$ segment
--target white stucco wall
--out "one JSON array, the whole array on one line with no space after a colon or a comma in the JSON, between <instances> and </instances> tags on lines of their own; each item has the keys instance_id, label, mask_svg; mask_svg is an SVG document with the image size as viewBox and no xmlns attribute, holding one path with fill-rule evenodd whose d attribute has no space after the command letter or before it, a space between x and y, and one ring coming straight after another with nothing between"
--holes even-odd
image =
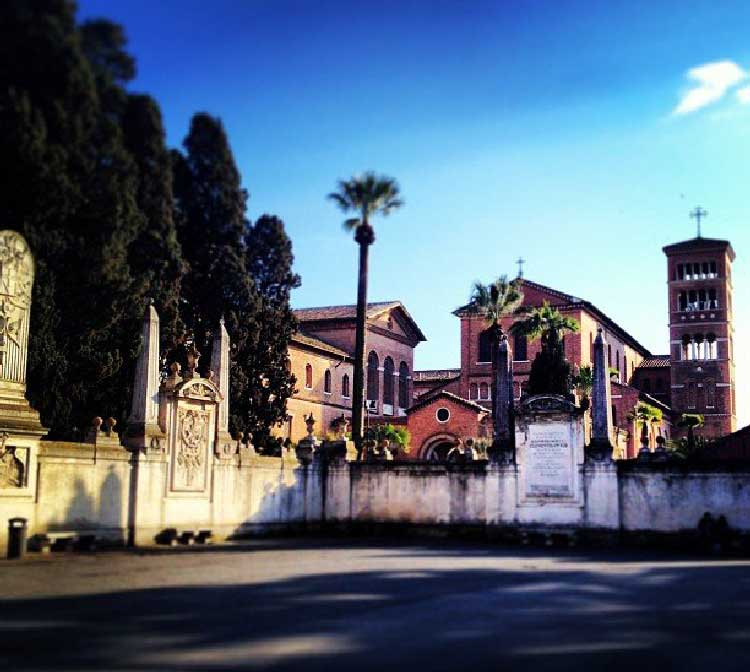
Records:
<instances>
[{"instance_id":1,"label":"white stucco wall","mask_svg":"<svg viewBox=\"0 0 750 672\"><path fill-rule=\"evenodd\" d=\"M153 544L156 534L170 527L180 531L210 529L218 540L237 534L269 531L302 524L339 523L381 523L427 525L511 526L518 525L556 527L562 525L613 530L668 532L695 530L704 512L726 516L731 528L750 532L750 471L706 469L699 471L656 464L585 463L580 470L582 493L575 512L554 502L526 507L517 465L405 463L342 463L301 465L290 452L282 458L261 457L246 453L227 459L213 458L207 492L175 495L169 493L166 455L138 453L137 457L121 448L96 449L88 444L49 443L41 445L32 489L23 493L0 493L0 556L6 552L3 547L8 518L21 515L29 520L29 535L65 531L94 533L101 539L126 540L132 527L136 544Z\"/></svg>"}]
</instances>

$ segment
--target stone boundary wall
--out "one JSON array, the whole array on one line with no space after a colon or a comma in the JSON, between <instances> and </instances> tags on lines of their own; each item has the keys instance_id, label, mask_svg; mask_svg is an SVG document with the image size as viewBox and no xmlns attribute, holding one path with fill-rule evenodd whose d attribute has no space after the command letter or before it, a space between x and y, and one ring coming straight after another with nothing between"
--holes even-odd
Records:
<instances>
[{"instance_id":1,"label":"stone boundary wall","mask_svg":"<svg viewBox=\"0 0 750 672\"><path fill-rule=\"evenodd\" d=\"M0 551L4 556L8 518L20 515L29 519L29 535L92 534L102 541L151 545L163 530L174 527L178 532L210 530L216 540L239 536L325 527L378 526L408 528L500 530L590 530L594 531L675 533L695 531L702 514L724 515L732 529L750 533L750 466L690 467L680 465L630 462L580 466L585 496L573 522L546 517L543 506L526 507L520 491L517 465L493 465L482 461L464 464L393 462L370 463L316 460L302 465L291 453L279 458L235 454L231 459L215 457L210 470L210 487L204 498L182 498L170 495L166 479L166 456L151 459L123 448L102 448L89 444L42 442L40 446L35 491L31 500L0 498Z\"/></svg>"}]
</instances>

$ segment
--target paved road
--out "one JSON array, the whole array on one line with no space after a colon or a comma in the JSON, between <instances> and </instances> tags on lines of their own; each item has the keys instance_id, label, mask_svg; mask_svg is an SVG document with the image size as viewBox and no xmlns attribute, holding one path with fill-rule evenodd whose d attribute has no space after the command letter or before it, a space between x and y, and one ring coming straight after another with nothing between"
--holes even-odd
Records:
<instances>
[{"instance_id":1,"label":"paved road","mask_svg":"<svg viewBox=\"0 0 750 672\"><path fill-rule=\"evenodd\" d=\"M440 541L405 543L388 541L298 539L259 541L240 546L89 555L61 555L18 562L0 562L0 669L215 670L251 669L358 670L577 670L746 670L750 661L750 561L721 561L643 553L507 548Z\"/></svg>"}]
</instances>

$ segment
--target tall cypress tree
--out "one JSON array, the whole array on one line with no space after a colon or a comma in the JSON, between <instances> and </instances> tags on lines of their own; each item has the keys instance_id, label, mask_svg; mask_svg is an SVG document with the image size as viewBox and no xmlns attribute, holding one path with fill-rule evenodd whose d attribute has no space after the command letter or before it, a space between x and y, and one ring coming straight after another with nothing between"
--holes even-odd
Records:
<instances>
[{"instance_id":1,"label":"tall cypress tree","mask_svg":"<svg viewBox=\"0 0 750 672\"><path fill-rule=\"evenodd\" d=\"M144 95L130 95L127 99L123 117L123 129L125 144L137 165L138 175L138 206L145 219L145 225L131 247L129 259L133 272L145 285L145 289L160 315L162 351L169 351L177 345L184 331L179 314L179 299L184 265L173 214L172 168L170 155L165 143L165 136L160 109L151 97Z\"/></svg>"},{"instance_id":2,"label":"tall cypress tree","mask_svg":"<svg viewBox=\"0 0 750 672\"><path fill-rule=\"evenodd\" d=\"M186 264L181 293L181 317L198 350L204 355L204 365L208 360L212 335L221 317L225 318L229 332L236 344L252 337L257 300L252 280L246 272L244 235L247 192L242 188L240 178L223 125L219 120L205 113L198 113L192 118L189 132L183 143L185 154L173 152L174 188L178 237Z\"/></svg>"},{"instance_id":3,"label":"tall cypress tree","mask_svg":"<svg viewBox=\"0 0 750 672\"><path fill-rule=\"evenodd\" d=\"M286 413L286 402L292 393L295 379L286 366L288 345L297 325L290 304L290 291L300 285L300 278L292 270L293 261L292 244L286 233L283 221L276 216L262 215L254 225L248 228L245 237L247 271L253 280L258 297L257 331L253 340L248 339L235 350L235 370L239 375L233 376L231 409L233 426L252 432L256 444L263 445L274 425L284 420Z\"/></svg>"},{"instance_id":4,"label":"tall cypress tree","mask_svg":"<svg viewBox=\"0 0 750 672\"><path fill-rule=\"evenodd\" d=\"M123 86L134 73L133 61L124 51L124 39L120 28L103 21L77 28L74 5L64 0L11 0L0 7L0 215L6 225L22 232L27 237L37 262L28 363L28 395L55 437L79 437L94 415L112 415L121 419L127 410L134 358L140 345L138 336L146 285L133 271L130 261L133 245L147 225L138 203L138 166L124 146L121 125L128 97Z\"/></svg>"},{"instance_id":5,"label":"tall cypress tree","mask_svg":"<svg viewBox=\"0 0 750 672\"><path fill-rule=\"evenodd\" d=\"M75 402L69 393L71 344L70 335L76 328L81 306L70 314L63 296L68 279L64 272L74 254L77 216L86 205L88 179L92 168L91 131L97 124L98 100L92 72L82 52L72 3L63 0L37 1L11 0L0 5L0 214L4 226L18 230L27 238L36 260L36 275L32 307L27 379L29 399L42 413L42 419L60 436L72 425L71 414Z\"/></svg>"}]
</instances>

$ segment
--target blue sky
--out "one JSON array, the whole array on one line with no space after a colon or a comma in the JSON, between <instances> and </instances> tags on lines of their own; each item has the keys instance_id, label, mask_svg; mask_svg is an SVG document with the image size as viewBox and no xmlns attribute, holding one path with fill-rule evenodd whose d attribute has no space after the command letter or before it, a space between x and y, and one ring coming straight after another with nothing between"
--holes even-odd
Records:
<instances>
[{"instance_id":1,"label":"blue sky","mask_svg":"<svg viewBox=\"0 0 750 672\"><path fill-rule=\"evenodd\" d=\"M527 277L593 301L655 353L668 352L666 269L661 246L695 235L687 213L698 203L709 211L703 235L731 239L738 256L735 266L736 345L740 426L750 421L750 312L744 308L750 295L750 205L745 197L750 183L750 5L746 2L437 2L286 2L81 1L80 17L105 16L124 24L139 72L131 88L152 94L162 106L171 146L180 144L194 111L207 111L223 118L250 198L250 217L272 212L286 221L303 285L294 295L295 306L353 303L356 295L356 248L340 227L342 216L325 197L339 179L370 169L398 178L407 205L399 213L375 223L378 236L371 255L370 299L402 299L429 339L415 351L418 369L459 365L459 324L450 312L467 299L473 281L516 271L515 258L525 257Z\"/></svg>"}]
</instances>

